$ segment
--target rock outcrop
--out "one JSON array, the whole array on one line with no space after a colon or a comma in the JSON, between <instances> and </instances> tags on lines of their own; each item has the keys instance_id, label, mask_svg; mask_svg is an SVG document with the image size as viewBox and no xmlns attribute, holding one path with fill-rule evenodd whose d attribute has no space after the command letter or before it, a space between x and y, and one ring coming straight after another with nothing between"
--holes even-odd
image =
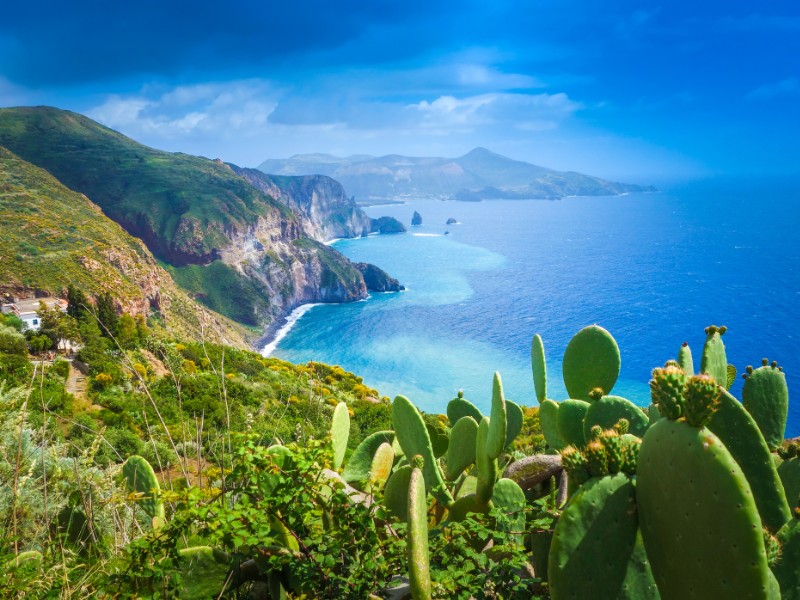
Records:
<instances>
[{"instance_id":1,"label":"rock outcrop","mask_svg":"<svg viewBox=\"0 0 800 600\"><path fill-rule=\"evenodd\" d=\"M378 232L382 234L388 234L403 233L407 231L406 227L398 220L392 217L384 216L376 219L372 219L371 226L371 232Z\"/></svg>"},{"instance_id":2,"label":"rock outcrop","mask_svg":"<svg viewBox=\"0 0 800 600\"><path fill-rule=\"evenodd\" d=\"M376 292L397 292L406 289L398 280L388 275L385 271L374 265L367 263L354 263L355 266L362 274L368 290Z\"/></svg>"},{"instance_id":3,"label":"rock outcrop","mask_svg":"<svg viewBox=\"0 0 800 600\"><path fill-rule=\"evenodd\" d=\"M422 218L419 212L418 211L414 211L414 213L412 217L411 224L413 226L420 226L422 223Z\"/></svg>"}]
</instances>

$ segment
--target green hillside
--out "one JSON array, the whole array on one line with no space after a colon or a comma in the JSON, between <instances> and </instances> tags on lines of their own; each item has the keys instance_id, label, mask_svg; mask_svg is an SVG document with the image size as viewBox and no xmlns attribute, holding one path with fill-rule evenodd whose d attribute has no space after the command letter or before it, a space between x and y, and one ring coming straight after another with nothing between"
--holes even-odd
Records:
<instances>
[{"instance_id":1,"label":"green hillside","mask_svg":"<svg viewBox=\"0 0 800 600\"><path fill-rule=\"evenodd\" d=\"M21 159L5 148L0 147L0 245L0 290L21 296L36 291L60 295L69 284L77 285L93 296L107 291L119 298L126 309L136 314L153 315L175 331L195 336L202 332L199 323L201 312L224 332L221 337L239 345L244 344L243 330L220 316L208 313L180 291L166 272L157 265L155 259L143 243L129 235L83 195L68 189L47 172Z\"/></svg>"}]
</instances>

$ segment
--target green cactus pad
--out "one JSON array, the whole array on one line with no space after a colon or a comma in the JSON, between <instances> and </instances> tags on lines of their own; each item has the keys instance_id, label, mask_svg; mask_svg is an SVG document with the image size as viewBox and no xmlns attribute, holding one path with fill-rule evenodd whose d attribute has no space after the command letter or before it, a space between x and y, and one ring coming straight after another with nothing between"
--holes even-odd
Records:
<instances>
[{"instance_id":1,"label":"green cactus pad","mask_svg":"<svg viewBox=\"0 0 800 600\"><path fill-rule=\"evenodd\" d=\"M563 441L565 445L572 445L580 448L586 444L586 439L583 428L583 422L586 414L591 404L582 400L570 399L559 403L557 417L557 421L559 436Z\"/></svg>"},{"instance_id":2,"label":"green cactus pad","mask_svg":"<svg viewBox=\"0 0 800 600\"><path fill-rule=\"evenodd\" d=\"M178 596L184 600L203 600L219 596L225 584L231 565L231 561L227 554L219 550L206 546L198 546L179 550L181 575Z\"/></svg>"},{"instance_id":3,"label":"green cactus pad","mask_svg":"<svg viewBox=\"0 0 800 600\"><path fill-rule=\"evenodd\" d=\"M767 365L753 370L746 374L742 392L743 405L754 419L758 425L766 441L770 451L774 451L783 443L788 415L789 394L784 373L775 366Z\"/></svg>"},{"instance_id":4,"label":"green cactus pad","mask_svg":"<svg viewBox=\"0 0 800 600\"><path fill-rule=\"evenodd\" d=\"M332 438L333 448L333 459L332 468L337 471L342 465L346 453L350 427L350 419L348 407L344 402L340 402L334 409L330 433Z\"/></svg>"},{"instance_id":5,"label":"green cactus pad","mask_svg":"<svg viewBox=\"0 0 800 600\"><path fill-rule=\"evenodd\" d=\"M507 412L500 374L495 372L493 382L492 403L490 417L490 425L486 442L486 449L491 459L497 459L502 453L505 445L507 426Z\"/></svg>"},{"instance_id":6,"label":"green cactus pad","mask_svg":"<svg viewBox=\"0 0 800 600\"><path fill-rule=\"evenodd\" d=\"M390 476L395 456L391 444L385 441L377 450L372 461L368 480L370 491L382 488Z\"/></svg>"},{"instance_id":7,"label":"green cactus pad","mask_svg":"<svg viewBox=\"0 0 800 600\"><path fill-rule=\"evenodd\" d=\"M507 420L507 425L505 447L508 448L519 434L522 429L524 418L524 414L521 406L509 400L506 400Z\"/></svg>"},{"instance_id":8,"label":"green cactus pad","mask_svg":"<svg viewBox=\"0 0 800 600\"><path fill-rule=\"evenodd\" d=\"M722 340L720 329L714 326L710 326L706 330L707 337L703 349L701 361L701 373L707 373L713 377L718 385L725 387L727 382L727 359L725 350L725 346Z\"/></svg>"},{"instance_id":9,"label":"green cactus pad","mask_svg":"<svg viewBox=\"0 0 800 600\"><path fill-rule=\"evenodd\" d=\"M564 441L561 437L558 425L558 419L559 403L549 399L545 399L540 402L539 415L540 425L548 446L556 450L560 450L566 445Z\"/></svg>"},{"instance_id":10,"label":"green cactus pad","mask_svg":"<svg viewBox=\"0 0 800 600\"><path fill-rule=\"evenodd\" d=\"M92 531L86 514L81 508L66 506L58 513L56 520L56 531L63 536L63 540L66 542L81 555L85 555L90 552L92 546L93 538Z\"/></svg>"},{"instance_id":11,"label":"green cactus pad","mask_svg":"<svg viewBox=\"0 0 800 600\"><path fill-rule=\"evenodd\" d=\"M495 484L492 499L492 504L496 507L501 509L509 518L506 529L508 531L513 532L513 537L521 547L522 546L526 521L524 512L526 504L526 497L524 492L516 482L507 478L501 478Z\"/></svg>"},{"instance_id":12,"label":"green cactus pad","mask_svg":"<svg viewBox=\"0 0 800 600\"><path fill-rule=\"evenodd\" d=\"M781 554L777 563L773 568L773 572L780 586L781 594L781 600L800 600L800 519L794 518L783 527L776 535L781 546Z\"/></svg>"},{"instance_id":13,"label":"green cactus pad","mask_svg":"<svg viewBox=\"0 0 800 600\"><path fill-rule=\"evenodd\" d=\"M662 416L659 410L657 405L652 402L649 406L647 411L649 424L651 425L657 421L662 418Z\"/></svg>"},{"instance_id":14,"label":"green cactus pad","mask_svg":"<svg viewBox=\"0 0 800 600\"><path fill-rule=\"evenodd\" d=\"M584 328L571 339L564 354L562 366L563 378L570 398L586 400L590 400L590 392L596 388L602 389L605 394L609 394L617 380L621 365L620 353L616 342L609 332L595 324Z\"/></svg>"},{"instance_id":15,"label":"green cactus pad","mask_svg":"<svg viewBox=\"0 0 800 600\"><path fill-rule=\"evenodd\" d=\"M435 457L439 458L445 455L447 451L449 443L449 430L444 424L438 421L435 424L427 421L426 420L425 425L430 438Z\"/></svg>"},{"instance_id":16,"label":"green cactus pad","mask_svg":"<svg viewBox=\"0 0 800 600\"><path fill-rule=\"evenodd\" d=\"M725 390L721 390L718 406L707 426L724 444L746 476L763 522L770 531L775 532L787 522L791 515L781 481L766 443L757 425L752 417L736 399Z\"/></svg>"},{"instance_id":17,"label":"green cactus pad","mask_svg":"<svg viewBox=\"0 0 800 600\"><path fill-rule=\"evenodd\" d=\"M463 480L461 484L458 488L456 494L456 499L469 495L474 495L477 488L477 477L473 475L467 475Z\"/></svg>"},{"instance_id":18,"label":"green cactus pad","mask_svg":"<svg viewBox=\"0 0 800 600\"><path fill-rule=\"evenodd\" d=\"M531 355L533 380L537 401L541 404L547 397L547 379L545 355L542 339L537 333L532 340Z\"/></svg>"},{"instance_id":19,"label":"green cactus pad","mask_svg":"<svg viewBox=\"0 0 800 600\"><path fill-rule=\"evenodd\" d=\"M800 503L800 458L794 457L783 461L777 468L777 472L781 480L784 490L788 506L793 507L797 507Z\"/></svg>"},{"instance_id":20,"label":"green cactus pad","mask_svg":"<svg viewBox=\"0 0 800 600\"><path fill-rule=\"evenodd\" d=\"M479 500L475 494L467 494L458 498L450 507L449 506L447 520L453 522L460 522L466 519L469 513L478 513L482 514L487 512L489 508L489 503Z\"/></svg>"},{"instance_id":21,"label":"green cactus pad","mask_svg":"<svg viewBox=\"0 0 800 600\"><path fill-rule=\"evenodd\" d=\"M447 480L454 481L466 468L475 463L476 453L476 441L478 430L478 423L471 417L465 417L457 421L455 426L451 429L450 436L450 441L447 454L446 475Z\"/></svg>"},{"instance_id":22,"label":"green cactus pad","mask_svg":"<svg viewBox=\"0 0 800 600\"><path fill-rule=\"evenodd\" d=\"M353 483L364 482L368 480L372 464L373 459L378 448L384 443L393 443L395 436L394 431L388 430L374 433L368 436L358 445L345 466L343 473L343 479L349 483Z\"/></svg>"},{"instance_id":23,"label":"green cactus pad","mask_svg":"<svg viewBox=\"0 0 800 600\"><path fill-rule=\"evenodd\" d=\"M423 419L416 407L406 398L402 396L396 396L392 406L392 415L393 427L404 453L406 457L412 458L418 455L422 456L424 463L423 469L425 481L430 491L443 505L448 506L454 500L445 486L443 477L437 463L429 435Z\"/></svg>"},{"instance_id":24,"label":"green cactus pad","mask_svg":"<svg viewBox=\"0 0 800 600\"><path fill-rule=\"evenodd\" d=\"M638 526L634 483L624 473L590 480L580 487L572 497L557 523L548 558L548 578L552 600L571 599L621 599L658 598L658 593L646 561L641 552L635 553ZM639 595L643 588L647 593Z\"/></svg>"},{"instance_id":25,"label":"green cactus pad","mask_svg":"<svg viewBox=\"0 0 800 600\"><path fill-rule=\"evenodd\" d=\"M642 410L627 399L616 396L604 396L600 399L592 402L586 413L583 423L583 431L585 438L589 440L591 428L596 425L604 429L611 429L621 418L629 421L629 432L637 437L643 437L649 426L649 420Z\"/></svg>"},{"instance_id":26,"label":"green cactus pad","mask_svg":"<svg viewBox=\"0 0 800 600\"><path fill-rule=\"evenodd\" d=\"M476 496L479 501L483 503L489 503L493 494L493 489L497 476L497 463L496 459L491 458L487 450L487 445L486 441L489 435L490 425L490 421L488 417L484 417L480 422L476 440L476 468L478 480L476 491Z\"/></svg>"},{"instance_id":27,"label":"green cactus pad","mask_svg":"<svg viewBox=\"0 0 800 600\"><path fill-rule=\"evenodd\" d=\"M129 457L122 466L122 474L125 480L129 492L141 494L141 496L137 501L142 508L154 521L155 526L156 520L163 521L165 514L163 502L158 497L160 486L158 480L149 462L141 456L134 456Z\"/></svg>"},{"instance_id":28,"label":"green cactus pad","mask_svg":"<svg viewBox=\"0 0 800 600\"><path fill-rule=\"evenodd\" d=\"M399 520L406 520L408 512L408 491L412 468L409 464L397 469L389 478L384 489L383 500L383 504L390 514Z\"/></svg>"},{"instance_id":29,"label":"green cactus pad","mask_svg":"<svg viewBox=\"0 0 800 600\"><path fill-rule=\"evenodd\" d=\"M663 598L700 599L720 598L763 599L768 597L771 576L766 557L759 514L745 475L718 437L706 428L695 428L684 422L661 419L649 429L642 442L637 473L636 496L641 532L654 577Z\"/></svg>"},{"instance_id":30,"label":"green cactus pad","mask_svg":"<svg viewBox=\"0 0 800 600\"><path fill-rule=\"evenodd\" d=\"M679 350L677 361L682 371L688 376L694 375L694 366L693 359L690 347L685 341Z\"/></svg>"},{"instance_id":31,"label":"green cactus pad","mask_svg":"<svg viewBox=\"0 0 800 600\"><path fill-rule=\"evenodd\" d=\"M477 423L481 420L483 416L479 409L470 402L459 395L448 403L447 412L448 419L451 427L454 427L456 422L462 417L471 416Z\"/></svg>"},{"instance_id":32,"label":"green cactus pad","mask_svg":"<svg viewBox=\"0 0 800 600\"><path fill-rule=\"evenodd\" d=\"M408 570L412 596L413 600L430 600L432 597L429 567L427 513L427 507L425 487L422 470L414 468L410 477L408 493L408 514L407 518L408 528Z\"/></svg>"},{"instance_id":33,"label":"green cactus pad","mask_svg":"<svg viewBox=\"0 0 800 600\"><path fill-rule=\"evenodd\" d=\"M41 565L43 558L41 552L34 550L19 553L18 555L5 563L5 569L17 568L24 565L37 566Z\"/></svg>"}]
</instances>

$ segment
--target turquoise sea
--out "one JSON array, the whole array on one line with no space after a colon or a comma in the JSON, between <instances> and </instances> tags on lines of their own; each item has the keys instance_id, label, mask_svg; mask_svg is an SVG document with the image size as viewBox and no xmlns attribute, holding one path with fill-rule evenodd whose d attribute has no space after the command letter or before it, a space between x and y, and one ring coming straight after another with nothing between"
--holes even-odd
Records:
<instances>
[{"instance_id":1,"label":"turquoise sea","mask_svg":"<svg viewBox=\"0 0 800 600\"><path fill-rule=\"evenodd\" d=\"M442 412L459 389L481 408L488 409L493 371L501 371L507 397L523 404L535 404L530 367L530 343L534 333L541 333L547 354L549 395L556 399L567 398L561 377L560 359L571 336L586 324L598 323L613 333L622 351L622 373L614 391L644 406L649 403L648 381L652 368L675 356L682 341L689 341L698 364L707 324L727 325L728 358L740 371L765 357L783 364L794 400L787 436L800 434L800 181L710 180L662 186L658 193L596 198L578 197L554 201L445 202L427 199L367 208L369 216L392 215L408 225L415 209L423 215L423 225L403 234L338 241L335 247L353 260L376 263L407 286L405 293L373 294L367 301L346 305L318 305L304 314L278 345L273 355L297 363L315 360L337 364L364 377L365 382L387 396L406 395L425 411ZM444 225L449 216L459 220L458 225ZM740 397L741 379L732 391Z\"/></svg>"}]
</instances>

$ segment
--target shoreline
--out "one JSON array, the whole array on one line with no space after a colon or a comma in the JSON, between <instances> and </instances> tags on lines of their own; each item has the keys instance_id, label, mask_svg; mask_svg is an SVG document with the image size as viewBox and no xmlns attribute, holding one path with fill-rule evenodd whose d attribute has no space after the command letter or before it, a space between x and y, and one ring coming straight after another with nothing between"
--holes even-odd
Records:
<instances>
[{"instance_id":1,"label":"shoreline","mask_svg":"<svg viewBox=\"0 0 800 600\"><path fill-rule=\"evenodd\" d=\"M291 311L285 318L285 322L276 332L273 338L261 348L257 351L265 358L270 357L276 349L281 340L285 337L302 316L313 308L323 303L309 303L300 305ZM259 343L263 343L270 336L266 336Z\"/></svg>"}]
</instances>

